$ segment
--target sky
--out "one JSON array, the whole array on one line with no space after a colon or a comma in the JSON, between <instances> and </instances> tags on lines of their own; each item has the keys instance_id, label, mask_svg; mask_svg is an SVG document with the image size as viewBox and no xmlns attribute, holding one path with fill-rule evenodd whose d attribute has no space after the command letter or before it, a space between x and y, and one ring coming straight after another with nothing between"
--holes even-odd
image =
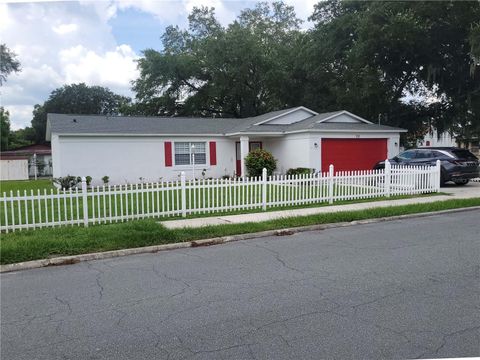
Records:
<instances>
[{"instance_id":1,"label":"sky","mask_svg":"<svg viewBox=\"0 0 480 360\"><path fill-rule=\"evenodd\" d=\"M66 84L85 82L88 85L97 85L107 87L119 94L133 97L131 90L131 81L138 77L136 61L142 54L142 50L149 48L161 50L161 36L168 25L177 25L182 28L187 28L187 16L193 8L203 6L214 7L218 20L224 25L231 23L239 14L242 9L255 6L256 1L204 0L152 1L142 0L68 1L48 1L30 2L14 1L5 3L0 0L0 41L17 54L22 70L18 73L11 74L0 89L0 105L10 112L11 129L18 129L30 125L34 104L43 104L53 90ZM286 4L293 5L298 17L304 21L302 26L307 29L311 24L306 20L312 13L316 0L286 0Z\"/></svg>"}]
</instances>

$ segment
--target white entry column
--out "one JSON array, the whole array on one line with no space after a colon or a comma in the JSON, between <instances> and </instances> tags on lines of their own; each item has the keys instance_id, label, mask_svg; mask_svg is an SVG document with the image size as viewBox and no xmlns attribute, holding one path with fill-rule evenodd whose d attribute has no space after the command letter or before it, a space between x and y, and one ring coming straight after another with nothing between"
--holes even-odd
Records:
<instances>
[{"instance_id":1,"label":"white entry column","mask_svg":"<svg viewBox=\"0 0 480 360\"><path fill-rule=\"evenodd\" d=\"M249 150L249 137L245 136L241 136L240 138L240 142L241 170L241 176L246 176L245 158L248 154Z\"/></svg>"}]
</instances>

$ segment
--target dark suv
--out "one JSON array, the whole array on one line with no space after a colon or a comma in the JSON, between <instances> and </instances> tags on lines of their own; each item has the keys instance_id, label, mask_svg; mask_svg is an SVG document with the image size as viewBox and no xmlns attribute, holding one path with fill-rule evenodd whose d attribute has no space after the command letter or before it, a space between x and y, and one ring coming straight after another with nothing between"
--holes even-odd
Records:
<instances>
[{"instance_id":1,"label":"dark suv","mask_svg":"<svg viewBox=\"0 0 480 360\"><path fill-rule=\"evenodd\" d=\"M407 165L411 166L420 165L429 165L434 166L437 160L441 160L441 185L444 185L446 182L451 181L458 185L464 185L468 183L470 179L479 177L479 159L468 150L454 147L430 147L428 148L420 148L407 150L401 153L392 159L389 159L392 165ZM384 161L375 164L374 169L384 169Z\"/></svg>"}]
</instances>

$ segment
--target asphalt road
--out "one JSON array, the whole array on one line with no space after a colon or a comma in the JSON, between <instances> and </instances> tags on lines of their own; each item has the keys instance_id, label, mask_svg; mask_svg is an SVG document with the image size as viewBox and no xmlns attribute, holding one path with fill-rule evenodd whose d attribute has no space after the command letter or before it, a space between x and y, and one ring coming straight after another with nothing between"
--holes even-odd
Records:
<instances>
[{"instance_id":1,"label":"asphalt road","mask_svg":"<svg viewBox=\"0 0 480 360\"><path fill-rule=\"evenodd\" d=\"M427 358L480 356L480 210L453 214L357 226L238 242L205 248L186 249L7 274L1 275L1 359L334 359L360 359Z\"/></svg>"}]
</instances>

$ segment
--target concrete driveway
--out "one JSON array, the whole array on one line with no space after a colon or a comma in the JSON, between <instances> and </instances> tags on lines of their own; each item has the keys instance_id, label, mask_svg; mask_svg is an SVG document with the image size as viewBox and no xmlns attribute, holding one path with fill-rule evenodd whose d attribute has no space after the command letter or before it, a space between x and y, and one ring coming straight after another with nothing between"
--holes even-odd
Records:
<instances>
[{"instance_id":1,"label":"concrete driveway","mask_svg":"<svg viewBox=\"0 0 480 360\"><path fill-rule=\"evenodd\" d=\"M457 197L467 198L468 197L480 197L480 182L472 181L467 184L463 186L459 186L452 183L447 183L441 188L441 192L449 193Z\"/></svg>"},{"instance_id":2,"label":"concrete driveway","mask_svg":"<svg viewBox=\"0 0 480 360\"><path fill-rule=\"evenodd\" d=\"M451 214L349 227L237 242L206 248L194 248L5 274L1 274L1 359L340 359L391 359L459 357L480 356L480 271L479 210Z\"/></svg>"}]
</instances>

